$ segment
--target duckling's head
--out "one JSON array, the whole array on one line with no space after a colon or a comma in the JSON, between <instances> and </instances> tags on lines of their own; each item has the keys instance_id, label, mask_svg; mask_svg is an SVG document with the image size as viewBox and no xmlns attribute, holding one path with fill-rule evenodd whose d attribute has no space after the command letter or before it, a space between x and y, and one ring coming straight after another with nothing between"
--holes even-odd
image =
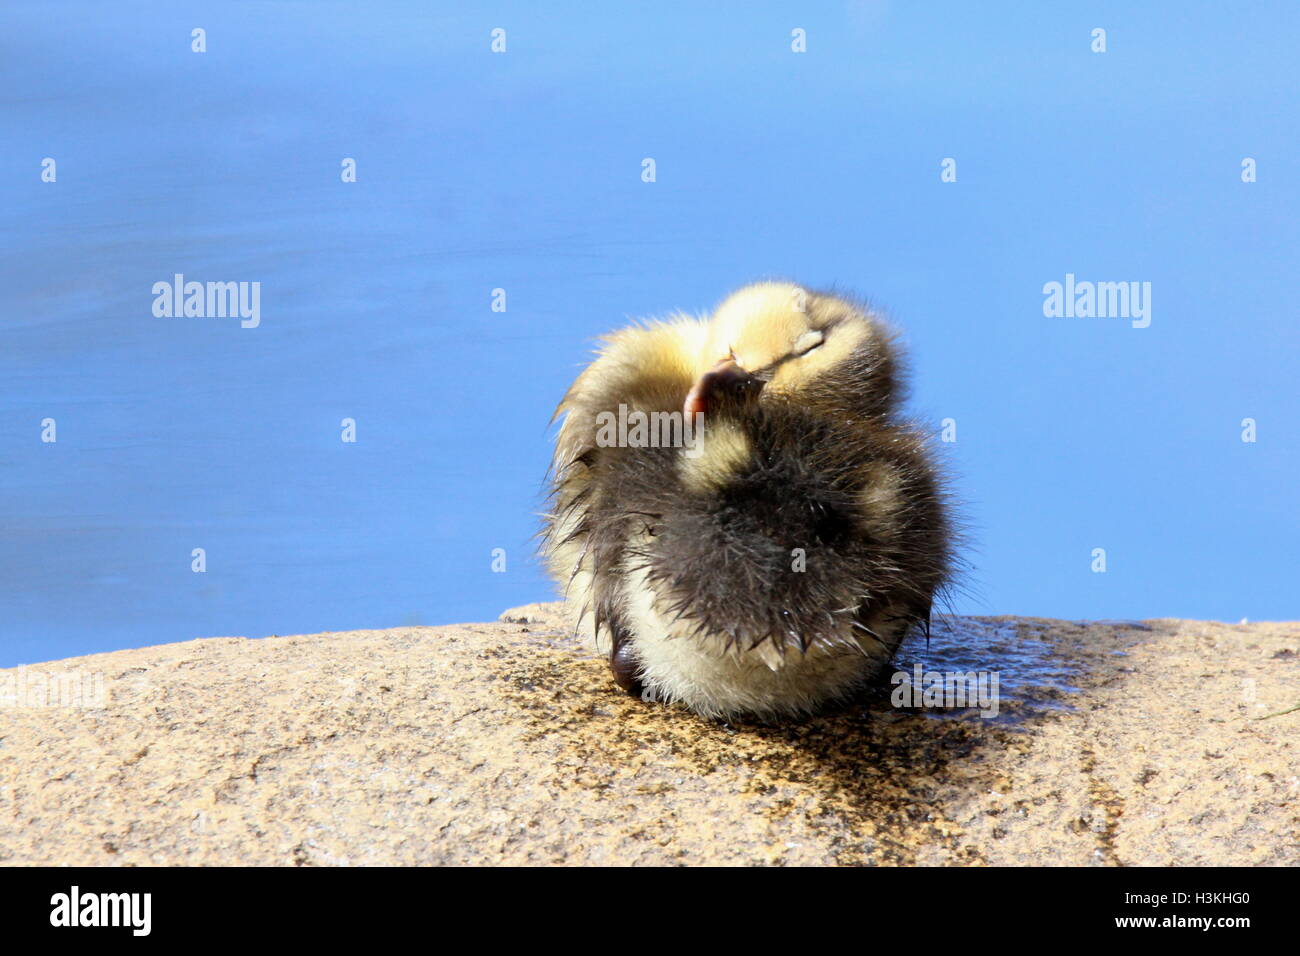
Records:
<instances>
[{"instance_id":1,"label":"duckling's head","mask_svg":"<svg viewBox=\"0 0 1300 956\"><path fill-rule=\"evenodd\" d=\"M704 354L700 356L700 375L684 402L686 415L718 409L735 402L798 397L801 391L826 385L826 379L857 357L860 366L865 353L875 353L869 360L881 368L883 387L892 388L892 354L888 337L863 309L835 296L817 293L791 283L767 282L750 285L732 294L718 307L710 321ZM851 384L856 388L875 387L870 380L864 380L859 370ZM885 393L881 403L891 398Z\"/></svg>"}]
</instances>

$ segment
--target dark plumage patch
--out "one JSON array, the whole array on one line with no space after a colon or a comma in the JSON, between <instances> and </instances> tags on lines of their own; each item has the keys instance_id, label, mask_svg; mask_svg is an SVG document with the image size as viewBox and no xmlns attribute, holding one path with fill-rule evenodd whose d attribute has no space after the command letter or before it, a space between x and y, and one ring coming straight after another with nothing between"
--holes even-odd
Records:
<instances>
[{"instance_id":1,"label":"dark plumage patch","mask_svg":"<svg viewBox=\"0 0 1300 956\"><path fill-rule=\"evenodd\" d=\"M933 596L948 572L947 534L941 498L920 437L908 427L885 418L860 418L838 424L792 403L733 406L711 423L738 426L749 440L750 454L720 486L697 490L683 480L680 449L600 448L583 466L593 472L583 529L596 570L594 611L605 626L618 620L622 582L628 571L644 567L660 598L660 611L693 625L698 635L720 635L746 649L768 640L784 650L805 650L814 643L840 641L854 621L863 633L877 609L912 622L926 621ZM875 474L894 478L888 514L864 515L862 502ZM872 533L873 524L890 528L887 534Z\"/></svg>"}]
</instances>

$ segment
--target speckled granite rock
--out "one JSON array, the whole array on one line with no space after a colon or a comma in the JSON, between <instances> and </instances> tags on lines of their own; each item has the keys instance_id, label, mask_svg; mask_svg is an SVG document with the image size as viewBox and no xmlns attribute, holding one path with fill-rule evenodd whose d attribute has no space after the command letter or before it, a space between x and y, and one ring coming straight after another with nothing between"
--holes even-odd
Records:
<instances>
[{"instance_id":1,"label":"speckled granite rock","mask_svg":"<svg viewBox=\"0 0 1300 956\"><path fill-rule=\"evenodd\" d=\"M900 652L899 668L1000 672L1000 715L894 709L887 681L847 712L784 728L718 725L616 693L604 666L564 634L554 604L507 611L499 623L249 639L219 638L104 654L0 673L0 863L7 864L949 864L1300 864L1300 712L1258 719L1300 704L1300 625L1192 622L1081 623L1019 618L957 618ZM53 673L102 676L103 706L40 706L40 678Z\"/></svg>"}]
</instances>

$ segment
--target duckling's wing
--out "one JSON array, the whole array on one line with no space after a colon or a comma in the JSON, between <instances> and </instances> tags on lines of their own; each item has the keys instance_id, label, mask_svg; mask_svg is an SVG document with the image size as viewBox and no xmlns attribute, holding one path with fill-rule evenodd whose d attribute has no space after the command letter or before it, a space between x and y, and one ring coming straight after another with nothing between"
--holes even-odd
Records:
<instances>
[{"instance_id":1,"label":"duckling's wing","mask_svg":"<svg viewBox=\"0 0 1300 956\"><path fill-rule=\"evenodd\" d=\"M602 446L598 441L602 416L620 416L620 405L630 412L680 411L696 375L706 332L703 322L683 316L671 320L626 328L603 337L596 359L578 376L556 409L555 417L563 416L552 465L551 507L544 530L544 547L552 573L564 586L572 604L581 609L579 630L585 617L598 644L603 626L613 637L613 653L619 650L621 631L617 615L621 600L618 575L613 572L621 565L624 540L616 521L607 520L618 508L617 480L610 469L624 456L645 450Z\"/></svg>"},{"instance_id":2,"label":"duckling's wing","mask_svg":"<svg viewBox=\"0 0 1300 956\"><path fill-rule=\"evenodd\" d=\"M565 417L557 442L555 463L558 470L596 446L597 416L603 412L618 413L621 404L629 411L680 411L686 395L697 377L707 331L705 324L693 318L683 316L671 320L626 328L602 337L597 357L575 380L556 409L554 418Z\"/></svg>"}]
</instances>

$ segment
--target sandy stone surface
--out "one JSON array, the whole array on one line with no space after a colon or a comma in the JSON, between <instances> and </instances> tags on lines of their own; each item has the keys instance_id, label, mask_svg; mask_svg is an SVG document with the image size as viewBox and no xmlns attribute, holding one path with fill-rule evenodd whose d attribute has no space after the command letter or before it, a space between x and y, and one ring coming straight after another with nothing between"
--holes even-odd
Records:
<instances>
[{"instance_id":1,"label":"sandy stone surface","mask_svg":"<svg viewBox=\"0 0 1300 956\"><path fill-rule=\"evenodd\" d=\"M1105 865L1300 864L1300 711L1267 716L1300 705L1300 624L1175 621L1083 623L1023 618L955 618L899 652L900 669L998 671L1002 703L995 719L967 710L894 708L887 681L840 714L785 727L725 726L617 693L604 666L564 633L555 605L532 605L507 612L500 622L257 639L216 638L92 656L0 672L0 864L176 865L557 864L990 864Z\"/></svg>"}]
</instances>

